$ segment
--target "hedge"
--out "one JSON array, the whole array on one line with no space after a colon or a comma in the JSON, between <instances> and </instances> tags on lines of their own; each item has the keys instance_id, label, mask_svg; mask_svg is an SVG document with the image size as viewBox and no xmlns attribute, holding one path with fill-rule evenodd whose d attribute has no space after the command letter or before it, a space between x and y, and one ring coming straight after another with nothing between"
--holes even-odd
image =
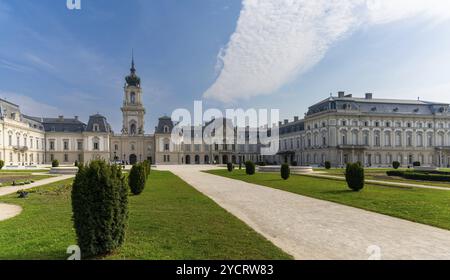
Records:
<instances>
[{"instance_id":1,"label":"hedge","mask_svg":"<svg viewBox=\"0 0 450 280\"><path fill-rule=\"evenodd\" d=\"M112 166L103 161L92 161L89 165L83 166L80 169L74 181L71 195L72 199L73 221L78 243L83 258L106 255L114 251L123 244L128 220L128 188L124 177L122 174L121 169L116 166Z\"/></svg>"},{"instance_id":2,"label":"hedge","mask_svg":"<svg viewBox=\"0 0 450 280\"><path fill-rule=\"evenodd\" d=\"M56 167L54 168L59 167L59 161L55 159L55 160L52 161L52 167Z\"/></svg>"},{"instance_id":3,"label":"hedge","mask_svg":"<svg viewBox=\"0 0 450 280\"><path fill-rule=\"evenodd\" d=\"M407 179L415 180L428 181L449 182L450 182L450 175L439 174L435 174L424 172L401 171L400 171L388 171L386 175L391 176L401 177Z\"/></svg>"}]
</instances>

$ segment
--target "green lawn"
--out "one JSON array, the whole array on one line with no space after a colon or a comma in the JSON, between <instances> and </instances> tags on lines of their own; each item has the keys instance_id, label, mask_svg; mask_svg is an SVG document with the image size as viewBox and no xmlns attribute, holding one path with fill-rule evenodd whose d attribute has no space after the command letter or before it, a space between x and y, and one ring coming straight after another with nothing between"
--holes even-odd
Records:
<instances>
[{"instance_id":1,"label":"green lawn","mask_svg":"<svg viewBox=\"0 0 450 280\"><path fill-rule=\"evenodd\" d=\"M279 174L269 173L258 173L252 176L246 175L244 170L237 170L231 173L226 170L207 171L213 174L257 184L295 193L298 194L360 208L405 219L450 230L450 191L413 188L401 188L367 185L363 191L357 193L349 190L345 182L336 180L316 178L305 176L293 175L286 181L282 180Z\"/></svg>"},{"instance_id":2,"label":"green lawn","mask_svg":"<svg viewBox=\"0 0 450 280\"><path fill-rule=\"evenodd\" d=\"M421 180L415 180L407 179L399 177L388 176L385 172L393 170L395 169L379 168L366 168L365 171L366 179L371 180L386 181L396 183L404 183L420 185L427 185L432 186L445 187L450 188L450 182L441 182ZM314 171L321 172L325 175L329 175L342 176L343 179L345 175L345 169L333 169L325 170L327 169L314 169ZM406 171L409 169L397 169L400 171ZM440 170L445 171L444 168Z\"/></svg>"},{"instance_id":3,"label":"green lawn","mask_svg":"<svg viewBox=\"0 0 450 280\"><path fill-rule=\"evenodd\" d=\"M290 259L291 257L205 196L171 173L152 171L145 192L139 196L131 196L129 201L130 217L126 241L119 251L107 258L112 259L271 259ZM71 220L70 187L60 192L54 192L54 186L63 184L59 183L50 187L38 188L48 192L34 193L26 200L17 199L15 195L4 198L0 198L0 202L20 205L25 208L20 216L0 223L0 259L67 259L65 252L68 246L75 243L75 235Z\"/></svg>"}]
</instances>

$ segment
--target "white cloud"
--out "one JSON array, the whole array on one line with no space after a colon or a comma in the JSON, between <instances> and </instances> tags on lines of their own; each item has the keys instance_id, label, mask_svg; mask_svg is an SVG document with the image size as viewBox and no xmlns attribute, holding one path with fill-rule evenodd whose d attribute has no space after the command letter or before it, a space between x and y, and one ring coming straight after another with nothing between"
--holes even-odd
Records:
<instances>
[{"instance_id":1,"label":"white cloud","mask_svg":"<svg viewBox=\"0 0 450 280\"><path fill-rule=\"evenodd\" d=\"M62 111L59 109L53 106L37 101L30 97L21 94L9 92L0 91L0 98L1 98L19 105L22 113L28 115L39 117L45 117L56 116L61 115Z\"/></svg>"},{"instance_id":2,"label":"white cloud","mask_svg":"<svg viewBox=\"0 0 450 280\"><path fill-rule=\"evenodd\" d=\"M319 62L324 56L332 44L364 25L384 24L403 19L421 16L437 21L450 19L450 1L446 0L298 0L243 0L243 7L238 21L237 28L225 49L219 53L217 65L220 67L216 81L203 95L207 98L212 98L225 102L229 102L265 94L269 94L303 73Z\"/></svg>"}]
</instances>

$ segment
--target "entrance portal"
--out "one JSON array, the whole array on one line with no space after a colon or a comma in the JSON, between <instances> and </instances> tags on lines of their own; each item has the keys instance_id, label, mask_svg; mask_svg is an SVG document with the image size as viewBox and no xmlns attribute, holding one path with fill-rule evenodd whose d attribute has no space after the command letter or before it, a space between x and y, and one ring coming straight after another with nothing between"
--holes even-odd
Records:
<instances>
[{"instance_id":1,"label":"entrance portal","mask_svg":"<svg viewBox=\"0 0 450 280\"><path fill-rule=\"evenodd\" d=\"M137 156L135 154L131 154L129 158L129 164L132 165L136 164L137 162Z\"/></svg>"}]
</instances>

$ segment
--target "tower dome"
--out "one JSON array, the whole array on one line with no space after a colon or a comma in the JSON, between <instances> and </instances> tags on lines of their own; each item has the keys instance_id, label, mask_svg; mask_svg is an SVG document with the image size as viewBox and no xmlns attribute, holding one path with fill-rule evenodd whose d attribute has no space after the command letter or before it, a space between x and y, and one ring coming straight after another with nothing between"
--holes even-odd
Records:
<instances>
[{"instance_id":1,"label":"tower dome","mask_svg":"<svg viewBox=\"0 0 450 280\"><path fill-rule=\"evenodd\" d=\"M127 86L131 86L140 87L140 83L141 81L139 76L137 76L136 71L134 59L134 53L132 56L132 60L130 72L130 75L126 76L125 80L127 85Z\"/></svg>"}]
</instances>

